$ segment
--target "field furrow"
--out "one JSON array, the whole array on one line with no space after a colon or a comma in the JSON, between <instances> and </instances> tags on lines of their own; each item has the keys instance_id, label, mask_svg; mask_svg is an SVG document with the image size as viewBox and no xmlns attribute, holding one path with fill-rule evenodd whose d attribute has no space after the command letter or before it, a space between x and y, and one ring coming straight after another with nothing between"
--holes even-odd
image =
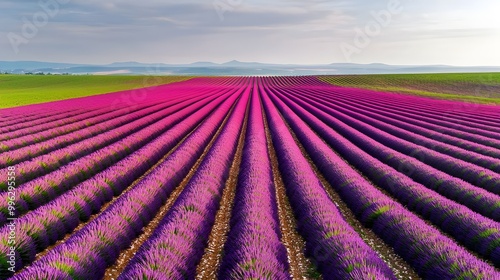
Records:
<instances>
[{"instance_id":1,"label":"field furrow","mask_svg":"<svg viewBox=\"0 0 500 280\"><path fill-rule=\"evenodd\" d=\"M301 108L293 106L314 130L337 152L365 176L386 192L395 198L402 204L422 216L428 219L442 230L473 251L489 260L491 253L498 247L492 241L500 238L500 224L475 213L463 206L441 196L437 193L411 180L411 179L371 157L313 116L314 112L310 113ZM492 234L485 238L481 237L482 232L491 232ZM281 107L288 115L292 114L290 110L282 106ZM489 251L483 249L493 246ZM295 126L298 121L295 117Z\"/></svg>"},{"instance_id":2,"label":"field furrow","mask_svg":"<svg viewBox=\"0 0 500 280\"><path fill-rule=\"evenodd\" d=\"M249 91L245 91L225 126L203 161L168 213L148 241L144 243L118 279L146 278L151 279L176 279L180 277L194 278L197 264L201 259L213 225L222 194L237 147L239 137L242 131L249 100ZM164 256L168 256L167 261Z\"/></svg>"},{"instance_id":3,"label":"field furrow","mask_svg":"<svg viewBox=\"0 0 500 280\"><path fill-rule=\"evenodd\" d=\"M340 121L331 115L299 100L295 99L300 104L310 111L315 111L316 116L328 125L336 130L355 145L379 160L427 187L438 192L443 195L458 202L466 205L475 211L498 221L499 217L500 198L497 194L497 184L495 179L498 175L494 173L492 188L486 190L477 186L473 185L434 168L417 159L400 152L394 150L389 147L370 138L347 124Z\"/></svg>"},{"instance_id":4,"label":"field furrow","mask_svg":"<svg viewBox=\"0 0 500 280\"><path fill-rule=\"evenodd\" d=\"M175 279L319 279L485 279L500 280L500 140L499 107L345 87L329 83L334 78L307 76L278 76L274 77L199 77L164 85L0 110L0 279L32 280L53 279L158 280Z\"/></svg>"},{"instance_id":5,"label":"field furrow","mask_svg":"<svg viewBox=\"0 0 500 280\"><path fill-rule=\"evenodd\" d=\"M310 96L311 99L322 102L327 106L336 106L348 109L349 112L356 112L385 123L393 124L399 128L405 129L410 132L417 133L430 139L442 142L448 146L453 145L469 151L473 151L485 155L497 158L500 158L500 153L498 149L463 139L443 133L438 127L426 128L417 125L411 124L411 118L405 118L396 113L390 113L377 107L364 105L362 101L355 101L345 98L338 100L330 98L317 91L314 91L315 94ZM325 97L320 99L316 96Z\"/></svg>"}]
</instances>

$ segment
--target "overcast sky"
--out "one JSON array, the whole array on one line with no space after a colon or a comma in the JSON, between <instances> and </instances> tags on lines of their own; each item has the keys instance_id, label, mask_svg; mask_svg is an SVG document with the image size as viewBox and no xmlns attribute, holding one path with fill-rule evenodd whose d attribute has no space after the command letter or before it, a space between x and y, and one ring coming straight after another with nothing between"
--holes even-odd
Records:
<instances>
[{"instance_id":1,"label":"overcast sky","mask_svg":"<svg viewBox=\"0 0 500 280\"><path fill-rule=\"evenodd\" d=\"M500 0L399 0L402 11L396 12L388 10L388 4L397 0L369 0L347 1L325 0L187 0L180 1L166 0L84 0L40 0L46 2L58 3L58 11L48 14L39 4L39 0L1 0L0 5L0 60L31 60L61 62L104 64L119 61L128 61L174 63L189 63L199 61L225 62L231 60L277 63L321 64L337 62L380 63L412 65L433 64L464 65L500 65ZM391 20L377 32L373 13L391 13ZM365 41L361 45L354 40L367 25L375 32L368 36L364 30ZM39 26L35 32L28 26L34 22Z\"/></svg>"}]
</instances>

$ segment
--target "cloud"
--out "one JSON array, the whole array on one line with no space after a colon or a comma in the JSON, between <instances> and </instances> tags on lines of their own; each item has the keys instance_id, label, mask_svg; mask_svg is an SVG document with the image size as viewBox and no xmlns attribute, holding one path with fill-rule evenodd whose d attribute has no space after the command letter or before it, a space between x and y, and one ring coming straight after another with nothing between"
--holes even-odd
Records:
<instances>
[{"instance_id":1,"label":"cloud","mask_svg":"<svg viewBox=\"0 0 500 280\"><path fill-rule=\"evenodd\" d=\"M55 61L103 63L135 60L149 62L179 63L199 60L228 61L232 59L288 63L327 63L342 61L343 57L337 49L341 41L352 40L355 28L363 28L372 18L370 12L384 9L390 0L385 1L269 0L243 0L225 13L222 22L213 5L213 1L191 0L180 1L166 0L146 0L142 1L120 0L101 1L97 0L73 0L61 7L60 11L28 44L21 46L20 54L16 55L11 51L6 35L10 32L20 32L23 25L23 17L28 18L41 9L35 1L3 0L0 4L0 60L51 60ZM418 1L400 0L404 8L404 13L396 17L391 25L384 29L381 35L373 39L373 46L367 48L357 62L390 62L395 57L386 51L380 51L381 46L397 51L404 44L406 54L414 51L415 55L398 58L398 64L433 63L462 64L458 61L437 61L432 47L412 46L409 42L422 41L431 41L448 46L472 38L480 44L490 41L492 36L498 34L499 20L490 7L499 7L498 3L491 0L466 1L458 0L451 6L448 1ZM469 55L463 51L462 56ZM426 56L433 58L427 61Z\"/></svg>"}]
</instances>

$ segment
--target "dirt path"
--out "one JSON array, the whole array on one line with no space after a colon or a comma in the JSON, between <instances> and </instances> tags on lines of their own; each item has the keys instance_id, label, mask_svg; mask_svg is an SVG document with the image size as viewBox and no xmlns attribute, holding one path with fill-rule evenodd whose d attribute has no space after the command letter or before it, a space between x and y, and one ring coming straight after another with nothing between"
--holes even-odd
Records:
<instances>
[{"instance_id":1,"label":"dirt path","mask_svg":"<svg viewBox=\"0 0 500 280\"><path fill-rule=\"evenodd\" d=\"M304 253L305 251L305 242L298 232L296 231L297 225L294 215L286 194L286 189L279 170L279 166L277 156L272 143L271 134L264 109L262 110L269 154L271 162L275 187L280 227L282 235L282 241L287 251L288 259L290 267L290 273L293 280L304 279L322 279L321 275L316 271L309 259L307 259Z\"/></svg>"},{"instance_id":2,"label":"dirt path","mask_svg":"<svg viewBox=\"0 0 500 280\"><path fill-rule=\"evenodd\" d=\"M316 175L320 180L330 198L335 204L344 218L349 224L361 237L381 258L393 271L395 276L399 279L403 280L410 279L421 279L411 266L407 263L398 255L394 252L393 248L388 245L370 229L364 226L356 217L347 205L340 197L339 195L320 172L300 141L299 141L294 132L281 114L281 111L279 113L284 122L301 151L304 156L308 161Z\"/></svg>"},{"instance_id":3,"label":"dirt path","mask_svg":"<svg viewBox=\"0 0 500 280\"><path fill-rule=\"evenodd\" d=\"M106 269L104 280L115 280L121 274L140 247L149 239L175 202L191 179L221 132L228 120L235 107L236 101L222 123L201 155L182 182L177 186L165 203L160 209L155 216L147 226L143 228L143 232L134 240L128 248L120 252L120 254L116 262L111 266Z\"/></svg>"},{"instance_id":4,"label":"dirt path","mask_svg":"<svg viewBox=\"0 0 500 280\"><path fill-rule=\"evenodd\" d=\"M217 277L222 258L224 247L230 227L230 221L238 179L238 176L241 163L247 128L249 109L251 100L250 98L247 106L242 130L238 142L237 148L230 171L228 179L224 190L222 196L219 210L217 212L215 222L209 237L208 245L202 258L196 269L196 279L217 279Z\"/></svg>"}]
</instances>

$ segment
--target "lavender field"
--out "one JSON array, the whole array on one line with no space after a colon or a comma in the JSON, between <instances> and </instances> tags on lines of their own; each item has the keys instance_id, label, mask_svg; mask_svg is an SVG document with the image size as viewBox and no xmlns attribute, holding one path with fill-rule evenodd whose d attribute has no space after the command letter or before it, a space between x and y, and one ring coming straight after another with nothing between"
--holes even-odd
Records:
<instances>
[{"instance_id":1,"label":"lavender field","mask_svg":"<svg viewBox=\"0 0 500 280\"><path fill-rule=\"evenodd\" d=\"M313 76L293 77L229 77L197 78L154 87L131 99L138 92L127 91L0 110L0 273L0 279L307 279L500 279L500 107L436 99L331 85Z\"/></svg>"}]
</instances>

